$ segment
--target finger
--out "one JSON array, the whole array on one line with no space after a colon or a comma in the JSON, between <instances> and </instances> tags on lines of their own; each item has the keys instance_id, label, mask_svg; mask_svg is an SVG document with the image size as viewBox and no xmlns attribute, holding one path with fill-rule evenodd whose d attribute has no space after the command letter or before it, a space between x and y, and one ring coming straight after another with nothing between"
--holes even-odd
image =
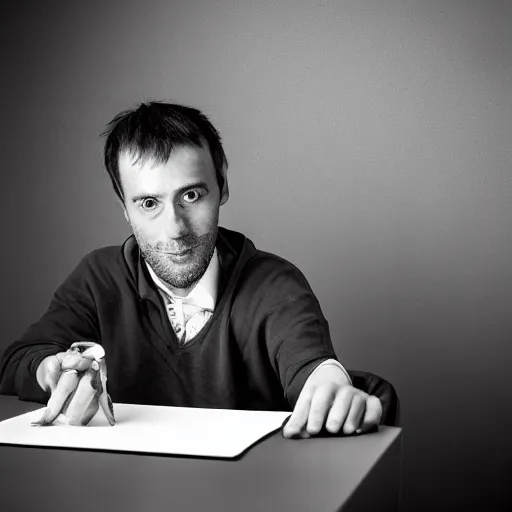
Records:
<instances>
[{"instance_id":1,"label":"finger","mask_svg":"<svg viewBox=\"0 0 512 512\"><path fill-rule=\"evenodd\" d=\"M94 385L98 386L99 403L110 425L113 426L116 422L114 412L113 404L107 392L107 369L104 357L98 362L99 370L98 375L99 379L99 383L95 379Z\"/></svg>"},{"instance_id":2,"label":"finger","mask_svg":"<svg viewBox=\"0 0 512 512\"><path fill-rule=\"evenodd\" d=\"M334 390L330 387L321 386L316 389L312 399L309 414L307 425L307 432L311 435L318 434L321 430L329 410L334 400Z\"/></svg>"},{"instance_id":3,"label":"finger","mask_svg":"<svg viewBox=\"0 0 512 512\"><path fill-rule=\"evenodd\" d=\"M62 358L61 365L62 370L76 370L80 372L86 371L90 366L92 361L88 358L84 358L81 353L74 351L69 351L64 354Z\"/></svg>"},{"instance_id":4,"label":"finger","mask_svg":"<svg viewBox=\"0 0 512 512\"><path fill-rule=\"evenodd\" d=\"M45 365L44 372L44 383L47 391L48 389L52 394L56 387L62 373L60 360L58 356L61 354L56 354L58 355L48 357L43 364Z\"/></svg>"},{"instance_id":5,"label":"finger","mask_svg":"<svg viewBox=\"0 0 512 512\"><path fill-rule=\"evenodd\" d=\"M80 353L82 357L89 359L98 361L105 357L105 352L103 348L100 344L94 342L88 341L80 341L72 344L69 350L78 353Z\"/></svg>"},{"instance_id":6,"label":"finger","mask_svg":"<svg viewBox=\"0 0 512 512\"><path fill-rule=\"evenodd\" d=\"M91 359L98 361L104 358L105 356L105 352L102 346L98 344L94 343L91 347L85 349L82 353L82 357L88 358Z\"/></svg>"},{"instance_id":7,"label":"finger","mask_svg":"<svg viewBox=\"0 0 512 512\"><path fill-rule=\"evenodd\" d=\"M63 371L55 389L50 398L47 404L45 419L46 423L52 423L57 416L63 409L69 397L76 389L80 379L77 370L69 370L67 371Z\"/></svg>"},{"instance_id":8,"label":"finger","mask_svg":"<svg viewBox=\"0 0 512 512\"><path fill-rule=\"evenodd\" d=\"M62 373L58 382L52 394L51 395L44 413L40 420L37 422L32 423L34 424L47 425L52 423L61 411L69 396L77 387L79 380L78 374L76 370L69 370Z\"/></svg>"},{"instance_id":9,"label":"finger","mask_svg":"<svg viewBox=\"0 0 512 512\"><path fill-rule=\"evenodd\" d=\"M100 404L104 413L106 416L108 421L111 426L115 425L116 422L114 414L114 410L113 403L110 396L105 391L100 397Z\"/></svg>"},{"instance_id":10,"label":"finger","mask_svg":"<svg viewBox=\"0 0 512 512\"><path fill-rule=\"evenodd\" d=\"M87 349L96 345L98 344L95 342L83 340L82 341L78 341L73 343L70 347L70 349L77 350L81 352L85 351Z\"/></svg>"},{"instance_id":11,"label":"finger","mask_svg":"<svg viewBox=\"0 0 512 512\"><path fill-rule=\"evenodd\" d=\"M313 393L313 389L310 387L302 390L297 401L293 412L289 420L283 429L283 436L287 438L298 436L306 424L308 419L310 406Z\"/></svg>"},{"instance_id":12,"label":"finger","mask_svg":"<svg viewBox=\"0 0 512 512\"><path fill-rule=\"evenodd\" d=\"M53 426L69 426L69 421L67 417L62 413L59 413L56 418L55 418L51 424Z\"/></svg>"},{"instance_id":13,"label":"finger","mask_svg":"<svg viewBox=\"0 0 512 512\"><path fill-rule=\"evenodd\" d=\"M97 394L97 390L90 384L97 372L92 369L88 369L83 375L79 382L75 392L64 413L68 418L71 425L82 425L82 419L86 413L93 399Z\"/></svg>"},{"instance_id":14,"label":"finger","mask_svg":"<svg viewBox=\"0 0 512 512\"><path fill-rule=\"evenodd\" d=\"M343 432L348 435L349 434L353 434L359 427L365 412L366 405L366 401L365 396L361 393L357 393L353 395L353 396L348 414L343 427Z\"/></svg>"},{"instance_id":15,"label":"finger","mask_svg":"<svg viewBox=\"0 0 512 512\"><path fill-rule=\"evenodd\" d=\"M88 425L97 412L99 408L99 404L97 395L95 395L91 401L81 420L81 424L85 426L86 425Z\"/></svg>"},{"instance_id":16,"label":"finger","mask_svg":"<svg viewBox=\"0 0 512 512\"><path fill-rule=\"evenodd\" d=\"M382 405L380 400L378 397L371 395L366 400L366 408L361 427L360 428L360 433L366 432L372 428L380 423L382 415Z\"/></svg>"},{"instance_id":17,"label":"finger","mask_svg":"<svg viewBox=\"0 0 512 512\"><path fill-rule=\"evenodd\" d=\"M338 433L345 421L351 405L353 394L350 390L350 387L347 386L340 389L336 395L327 419L326 424L326 428L329 432L334 434Z\"/></svg>"}]
</instances>

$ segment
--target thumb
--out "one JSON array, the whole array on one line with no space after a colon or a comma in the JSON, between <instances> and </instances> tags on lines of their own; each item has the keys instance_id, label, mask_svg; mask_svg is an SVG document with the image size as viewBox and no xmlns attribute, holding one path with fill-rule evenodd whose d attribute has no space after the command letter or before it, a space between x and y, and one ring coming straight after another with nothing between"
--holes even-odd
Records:
<instances>
[{"instance_id":1,"label":"thumb","mask_svg":"<svg viewBox=\"0 0 512 512\"><path fill-rule=\"evenodd\" d=\"M62 356L64 352L46 357L38 366L36 373L37 382L43 390L53 392L58 382L62 372L61 367L61 360L58 356Z\"/></svg>"}]
</instances>

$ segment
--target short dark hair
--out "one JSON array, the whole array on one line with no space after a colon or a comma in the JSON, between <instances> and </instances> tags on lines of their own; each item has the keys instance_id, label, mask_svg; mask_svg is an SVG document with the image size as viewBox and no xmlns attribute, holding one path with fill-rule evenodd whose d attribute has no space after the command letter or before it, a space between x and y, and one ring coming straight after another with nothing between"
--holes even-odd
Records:
<instances>
[{"instance_id":1,"label":"short dark hair","mask_svg":"<svg viewBox=\"0 0 512 512\"><path fill-rule=\"evenodd\" d=\"M220 135L206 115L197 109L181 105L154 101L140 104L136 109L123 111L114 117L107 125L105 130L101 135L106 137L104 149L104 163L118 197L124 202L124 195L122 189L119 171L119 156L121 152L127 150L137 155L139 162L152 157L161 164L167 162L173 149L178 146L202 145L203 139L207 143L215 168L218 184L221 191L224 185L224 176L223 171L228 167L227 159L223 149Z\"/></svg>"}]
</instances>

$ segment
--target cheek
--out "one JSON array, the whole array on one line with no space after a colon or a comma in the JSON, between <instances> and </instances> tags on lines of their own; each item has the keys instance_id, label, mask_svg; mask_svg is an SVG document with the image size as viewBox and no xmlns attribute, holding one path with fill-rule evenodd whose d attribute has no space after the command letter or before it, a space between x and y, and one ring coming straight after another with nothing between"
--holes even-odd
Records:
<instances>
[{"instance_id":1,"label":"cheek","mask_svg":"<svg viewBox=\"0 0 512 512\"><path fill-rule=\"evenodd\" d=\"M218 208L210 207L206 204L204 207L200 207L190 214L188 218L189 224L190 229L194 231L197 234L204 234L213 230L217 227L218 219Z\"/></svg>"},{"instance_id":2,"label":"cheek","mask_svg":"<svg viewBox=\"0 0 512 512\"><path fill-rule=\"evenodd\" d=\"M148 222L147 220L135 218L132 216L129 220L132 230L137 237L149 241L157 239L161 230L158 226L158 223Z\"/></svg>"}]
</instances>

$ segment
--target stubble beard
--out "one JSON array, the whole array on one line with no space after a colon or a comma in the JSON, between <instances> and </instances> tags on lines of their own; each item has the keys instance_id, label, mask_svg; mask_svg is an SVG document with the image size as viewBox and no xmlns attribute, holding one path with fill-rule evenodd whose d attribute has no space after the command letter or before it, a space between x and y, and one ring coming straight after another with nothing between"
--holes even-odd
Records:
<instances>
[{"instance_id":1,"label":"stubble beard","mask_svg":"<svg viewBox=\"0 0 512 512\"><path fill-rule=\"evenodd\" d=\"M164 250L175 252L179 252L174 248L164 248L160 242L155 244L148 242L140 232L133 228L133 232L139 246L142 255L155 273L159 278L173 288L180 289L187 289L191 287L200 280L206 271L209 265L215 249L218 228L215 229L203 235L197 236L192 236L180 239L180 245L184 248L194 247L192 254L192 260L186 263L180 264L173 262L172 256L163 252Z\"/></svg>"}]
</instances>

